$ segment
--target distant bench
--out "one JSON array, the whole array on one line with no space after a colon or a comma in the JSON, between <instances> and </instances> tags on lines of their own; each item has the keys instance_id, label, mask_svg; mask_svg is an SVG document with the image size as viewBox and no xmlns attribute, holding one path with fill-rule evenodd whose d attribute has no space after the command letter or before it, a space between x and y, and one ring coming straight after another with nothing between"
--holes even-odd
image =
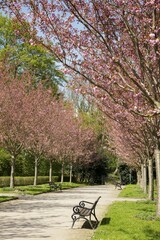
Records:
<instances>
[{"instance_id":1,"label":"distant bench","mask_svg":"<svg viewBox=\"0 0 160 240\"><path fill-rule=\"evenodd\" d=\"M53 188L54 190L58 190L62 191L62 184L57 184L53 182L48 182L48 183L50 187L50 192Z\"/></svg>"},{"instance_id":2,"label":"distant bench","mask_svg":"<svg viewBox=\"0 0 160 240\"><path fill-rule=\"evenodd\" d=\"M92 229L96 228L92 225L91 216L95 216L94 217L96 221L95 227L96 226L97 226L99 222L96 216L95 211L96 206L98 202L101 197L102 196L98 197L96 201L94 203L86 201L81 201L80 200L79 205L74 206L73 209L73 215L72 213L71 217L73 221L72 225L72 229L74 225L77 220L81 218L87 220L89 223Z\"/></svg>"},{"instance_id":3,"label":"distant bench","mask_svg":"<svg viewBox=\"0 0 160 240\"><path fill-rule=\"evenodd\" d=\"M115 181L114 179L113 184L115 185L115 189L118 188L121 190L122 190L122 186L121 182Z\"/></svg>"}]
</instances>

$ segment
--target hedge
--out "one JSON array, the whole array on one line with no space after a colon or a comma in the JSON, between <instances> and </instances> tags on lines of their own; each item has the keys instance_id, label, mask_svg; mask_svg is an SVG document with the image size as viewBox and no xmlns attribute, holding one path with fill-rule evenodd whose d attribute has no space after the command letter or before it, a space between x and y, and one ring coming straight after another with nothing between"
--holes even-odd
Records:
<instances>
[{"instance_id":1,"label":"hedge","mask_svg":"<svg viewBox=\"0 0 160 240\"><path fill-rule=\"evenodd\" d=\"M34 179L34 177L32 176L28 177L15 177L15 186L20 186L33 185ZM10 177L6 176L7 177L0 177L0 187L8 187L10 184ZM49 177L47 176L38 176L37 183L38 184L44 184L48 182L49 181ZM54 176L53 178L55 182L58 180L58 176Z\"/></svg>"}]
</instances>

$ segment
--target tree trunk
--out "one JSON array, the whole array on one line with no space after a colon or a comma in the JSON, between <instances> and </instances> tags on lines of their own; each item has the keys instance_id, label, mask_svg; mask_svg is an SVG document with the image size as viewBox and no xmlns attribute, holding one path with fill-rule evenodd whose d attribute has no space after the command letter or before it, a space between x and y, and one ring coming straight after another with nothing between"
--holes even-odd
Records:
<instances>
[{"instance_id":1,"label":"tree trunk","mask_svg":"<svg viewBox=\"0 0 160 240\"><path fill-rule=\"evenodd\" d=\"M146 195L147 192L147 165L146 160L143 164L143 190Z\"/></svg>"},{"instance_id":2,"label":"tree trunk","mask_svg":"<svg viewBox=\"0 0 160 240\"><path fill-rule=\"evenodd\" d=\"M157 146L157 150L156 148L155 153L156 169L156 174L157 190L157 216L160 216L160 148L159 150Z\"/></svg>"},{"instance_id":3,"label":"tree trunk","mask_svg":"<svg viewBox=\"0 0 160 240\"><path fill-rule=\"evenodd\" d=\"M144 177L143 164L142 162L141 164L141 175L140 182L140 186L143 190Z\"/></svg>"},{"instance_id":4,"label":"tree trunk","mask_svg":"<svg viewBox=\"0 0 160 240\"><path fill-rule=\"evenodd\" d=\"M131 185L132 181L132 169L129 169L129 182Z\"/></svg>"},{"instance_id":5,"label":"tree trunk","mask_svg":"<svg viewBox=\"0 0 160 240\"><path fill-rule=\"evenodd\" d=\"M153 160L151 157L148 161L148 172L149 180L148 195L148 199L150 200L154 200L154 185L153 170Z\"/></svg>"},{"instance_id":6,"label":"tree trunk","mask_svg":"<svg viewBox=\"0 0 160 240\"><path fill-rule=\"evenodd\" d=\"M141 183L141 172L139 168L137 171L137 183L140 187Z\"/></svg>"},{"instance_id":7,"label":"tree trunk","mask_svg":"<svg viewBox=\"0 0 160 240\"><path fill-rule=\"evenodd\" d=\"M63 183L64 179L64 163L62 162L61 175L61 183Z\"/></svg>"},{"instance_id":8,"label":"tree trunk","mask_svg":"<svg viewBox=\"0 0 160 240\"><path fill-rule=\"evenodd\" d=\"M49 173L49 182L52 182L52 160L50 160L50 164Z\"/></svg>"},{"instance_id":9,"label":"tree trunk","mask_svg":"<svg viewBox=\"0 0 160 240\"><path fill-rule=\"evenodd\" d=\"M38 157L36 155L35 160L35 170L34 183L33 185L36 186L37 184L38 168Z\"/></svg>"},{"instance_id":10,"label":"tree trunk","mask_svg":"<svg viewBox=\"0 0 160 240\"><path fill-rule=\"evenodd\" d=\"M10 182L10 188L14 188L14 181L15 167L15 158L12 154L11 159L11 169Z\"/></svg>"},{"instance_id":11,"label":"tree trunk","mask_svg":"<svg viewBox=\"0 0 160 240\"><path fill-rule=\"evenodd\" d=\"M71 184L72 180L72 164L70 164L70 181L69 181Z\"/></svg>"}]
</instances>

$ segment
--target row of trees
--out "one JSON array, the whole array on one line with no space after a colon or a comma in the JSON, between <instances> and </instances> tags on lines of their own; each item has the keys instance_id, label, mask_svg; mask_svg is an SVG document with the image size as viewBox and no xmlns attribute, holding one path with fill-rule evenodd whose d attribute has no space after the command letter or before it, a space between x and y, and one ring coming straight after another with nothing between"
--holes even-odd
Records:
<instances>
[{"instance_id":1,"label":"row of trees","mask_svg":"<svg viewBox=\"0 0 160 240\"><path fill-rule=\"evenodd\" d=\"M146 163L149 162L150 184L150 189L153 184L152 177L152 161L156 161L158 199L157 204L157 215L160 215L160 116L160 84L159 80L160 72L160 33L159 29L160 17L159 13L160 5L159 1L134 0L129 2L127 1L116 0L96 1L92 0L86 1L76 0L50 1L46 0L35 1L15 0L13 1L0 1L3 7L12 14L20 24L25 27L25 34L30 33L32 44L44 46L51 53L64 65L64 73L68 73L72 81L71 87L82 94L87 95L97 103L97 106L106 114L110 133L109 146L114 149L119 156L132 165L141 166L141 174L145 180L146 170ZM29 23L26 28L26 11L28 11Z\"/></svg>"},{"instance_id":2,"label":"row of trees","mask_svg":"<svg viewBox=\"0 0 160 240\"><path fill-rule=\"evenodd\" d=\"M0 105L1 109L0 126L0 136L1 146L9 152L11 156L11 179L10 186L13 187L14 183L15 162L17 157L21 152L23 150L31 152L35 158L35 172L34 185L37 185L37 175L38 163L41 157L44 156L50 161L50 181L52 176L52 163L55 159L59 159L63 167L65 161L71 164L77 161L84 162L84 163L90 160L91 155L96 151L98 146L96 136L91 128L83 126L81 119L75 115L74 111L70 103L63 101L60 97L58 100L52 96L52 91L43 89L45 88L40 83L35 89L31 83L30 75L24 74L21 79L13 78L5 72L1 71L1 84L2 90L0 94Z\"/></svg>"},{"instance_id":3,"label":"row of trees","mask_svg":"<svg viewBox=\"0 0 160 240\"><path fill-rule=\"evenodd\" d=\"M10 185L14 187L15 158L16 160L16 165L19 169L19 163L17 163L17 158L22 160L22 164L28 161L30 155L37 155L35 165L35 180L34 184L36 184L37 174L37 160L39 163L43 156L49 158L51 162L60 157L55 153L49 157L44 150L44 143L42 143L42 154L38 148L37 152L33 138L37 135L38 138L37 122L34 122L35 126L28 122L26 126L27 131L33 135L32 142L26 137L23 127L19 128L15 127L13 136L8 132L9 128L7 127L11 124L15 125L19 124L18 119L20 108L22 108L21 126L27 118L27 108L33 118L34 114L38 120L43 126L43 116L47 117L47 113L40 117L39 112L40 114L41 109L46 107L45 111L47 111L47 105L50 102L45 103L46 99L44 99L47 95L42 96L42 91L50 87L50 94L55 96L55 101L64 95L58 91L58 83L63 83L64 79L62 72L59 71L54 57L42 47L33 45L31 42L27 42L26 39L30 39L30 32L22 36L23 28L16 21L0 15L0 52L2 84L3 88L3 94L1 94L1 109L3 109L1 117L1 147L3 146L11 154L12 158L11 164L12 168L11 175L11 181ZM80 170L79 179L83 179L90 181L90 177L95 181L92 175L94 175L96 179L101 179L100 175L103 173L103 177L106 173L105 168L99 174L95 168L101 168L101 163L95 163L100 159L105 158L100 150L98 155L93 153L92 164L86 161L85 164L79 159L74 169L75 171ZM84 112L89 110L91 104L86 104L87 102L81 96L81 100L76 100L77 98L73 100L73 95L72 99L78 108L77 104L81 104L81 115L85 123L85 129L90 125L94 125L92 127L98 136L102 134L102 127L100 117L98 125L96 121L97 116L95 118L93 111L92 114L93 119L91 119L90 114ZM67 158L71 158L67 162L71 161L72 162L77 158L76 154L70 146L69 147L74 156L70 155L62 148L60 153ZM17 136L22 133L25 135L24 139L15 140ZM27 94L31 94L33 90L35 95L36 103L33 96L29 95L25 101L23 100ZM58 141L62 141L62 135L59 134L59 140L57 135L55 142ZM63 111L69 111L68 104L64 103L68 108ZM60 110L60 106L57 110L57 115ZM66 122L66 129L67 127L67 121L73 122L68 119ZM29 140L30 147L26 146ZM11 117L13 110L15 115ZM71 116L75 118L73 111ZM11 140L3 140L10 137ZM41 87L37 85L41 82ZM50 179L52 174L50 169ZM28 159L24 160L25 155ZM31 169L30 174L34 171ZM40 142L39 138L36 142ZM102 165L106 165L106 161ZM8 168L6 163L7 171L8 173ZM40 93L37 92L39 88ZM32 112L34 108L37 109ZM12 126L10 130L13 131ZM18 103L22 102L19 106ZM61 98L62 106L63 102ZM99 140L102 137L98 137ZM11 147L11 141L13 146ZM50 151L48 145L48 151ZM85 157L87 161L87 156L85 156ZM62 182L63 180L63 174L62 176ZM42 103L43 106L39 105ZM6 102L4 103L4 98ZM66 141L67 146L68 141ZM28 155L28 150L30 154ZM5 160L3 164L5 165ZM63 119L65 121L64 116ZM62 126L61 129L63 131Z\"/></svg>"}]
</instances>

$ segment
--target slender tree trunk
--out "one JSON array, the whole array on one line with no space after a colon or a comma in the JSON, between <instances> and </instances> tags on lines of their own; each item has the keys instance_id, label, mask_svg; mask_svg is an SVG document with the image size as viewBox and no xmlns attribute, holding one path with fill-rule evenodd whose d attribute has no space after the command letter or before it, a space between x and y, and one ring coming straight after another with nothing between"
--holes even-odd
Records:
<instances>
[{"instance_id":1,"label":"slender tree trunk","mask_svg":"<svg viewBox=\"0 0 160 240\"><path fill-rule=\"evenodd\" d=\"M149 180L148 195L148 199L150 200L154 200L154 185L153 170L153 160L151 157L148 161L148 172Z\"/></svg>"},{"instance_id":2,"label":"slender tree trunk","mask_svg":"<svg viewBox=\"0 0 160 240\"><path fill-rule=\"evenodd\" d=\"M61 183L63 183L64 179L64 163L62 162L61 175Z\"/></svg>"},{"instance_id":3,"label":"slender tree trunk","mask_svg":"<svg viewBox=\"0 0 160 240\"><path fill-rule=\"evenodd\" d=\"M159 150L157 146L157 150L156 148L155 153L156 169L156 174L157 190L157 216L160 216L160 148Z\"/></svg>"},{"instance_id":4,"label":"slender tree trunk","mask_svg":"<svg viewBox=\"0 0 160 240\"><path fill-rule=\"evenodd\" d=\"M131 185L132 182L132 169L130 169L129 172L129 181Z\"/></svg>"},{"instance_id":5,"label":"slender tree trunk","mask_svg":"<svg viewBox=\"0 0 160 240\"><path fill-rule=\"evenodd\" d=\"M147 168L146 161L144 161L141 165L141 184L140 185L144 192L145 193L147 193Z\"/></svg>"},{"instance_id":6,"label":"slender tree trunk","mask_svg":"<svg viewBox=\"0 0 160 240\"><path fill-rule=\"evenodd\" d=\"M143 164L143 189L144 193L147 193L147 166L146 159Z\"/></svg>"},{"instance_id":7,"label":"slender tree trunk","mask_svg":"<svg viewBox=\"0 0 160 240\"><path fill-rule=\"evenodd\" d=\"M49 173L49 182L52 182L52 160L50 160L50 164Z\"/></svg>"},{"instance_id":8,"label":"slender tree trunk","mask_svg":"<svg viewBox=\"0 0 160 240\"><path fill-rule=\"evenodd\" d=\"M117 162L115 171L112 173L115 175L117 175L119 171L119 162Z\"/></svg>"},{"instance_id":9,"label":"slender tree trunk","mask_svg":"<svg viewBox=\"0 0 160 240\"><path fill-rule=\"evenodd\" d=\"M141 172L139 168L137 171L137 183L140 187L141 183Z\"/></svg>"},{"instance_id":10,"label":"slender tree trunk","mask_svg":"<svg viewBox=\"0 0 160 240\"><path fill-rule=\"evenodd\" d=\"M70 184L72 181L72 168L73 170L72 164L70 164Z\"/></svg>"},{"instance_id":11,"label":"slender tree trunk","mask_svg":"<svg viewBox=\"0 0 160 240\"><path fill-rule=\"evenodd\" d=\"M10 188L14 188L14 181L15 167L15 156L12 155L11 158L11 169L10 182Z\"/></svg>"},{"instance_id":12,"label":"slender tree trunk","mask_svg":"<svg viewBox=\"0 0 160 240\"><path fill-rule=\"evenodd\" d=\"M144 175L143 167L143 163L141 163L141 174L140 183L140 187L143 189Z\"/></svg>"},{"instance_id":13,"label":"slender tree trunk","mask_svg":"<svg viewBox=\"0 0 160 240\"><path fill-rule=\"evenodd\" d=\"M38 158L39 157L35 156L35 171L34 182L34 186L38 185L37 184L38 170Z\"/></svg>"}]
</instances>

